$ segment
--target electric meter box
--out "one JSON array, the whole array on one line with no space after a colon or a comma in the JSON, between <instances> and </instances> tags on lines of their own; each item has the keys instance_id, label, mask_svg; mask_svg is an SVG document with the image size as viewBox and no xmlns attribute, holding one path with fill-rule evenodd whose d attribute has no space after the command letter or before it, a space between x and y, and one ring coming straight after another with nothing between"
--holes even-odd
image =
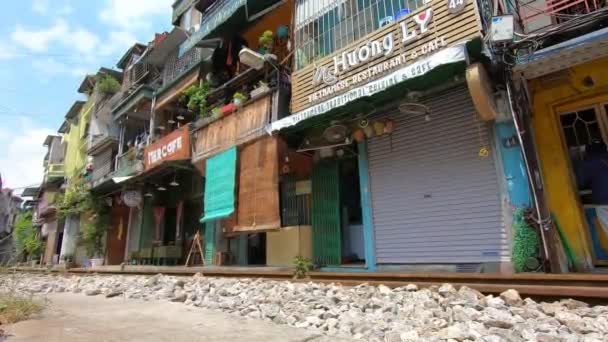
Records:
<instances>
[{"instance_id":1,"label":"electric meter box","mask_svg":"<svg viewBox=\"0 0 608 342\"><path fill-rule=\"evenodd\" d=\"M514 31L514 19L512 15L505 15L503 16L497 16L492 18L491 29L491 42L496 43L501 43L513 41Z\"/></svg>"}]
</instances>

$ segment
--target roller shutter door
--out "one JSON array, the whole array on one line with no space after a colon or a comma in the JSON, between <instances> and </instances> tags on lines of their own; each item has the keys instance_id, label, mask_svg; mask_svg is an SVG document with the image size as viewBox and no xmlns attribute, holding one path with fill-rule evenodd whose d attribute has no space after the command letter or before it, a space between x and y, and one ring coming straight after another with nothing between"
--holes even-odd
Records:
<instances>
[{"instance_id":1,"label":"roller shutter door","mask_svg":"<svg viewBox=\"0 0 608 342\"><path fill-rule=\"evenodd\" d=\"M479 121L466 87L461 86L444 92L430 96L420 101L430 107L430 121L422 115L403 114L397 111L383 114L395 120L396 128L391 137L371 138L368 145L376 257L379 264L445 263L450 264L491 262L503 260L509 256L509 245L502 217L499 195L499 188L489 125ZM482 145L490 146L490 155L484 159L478 155Z\"/></svg>"}]
</instances>

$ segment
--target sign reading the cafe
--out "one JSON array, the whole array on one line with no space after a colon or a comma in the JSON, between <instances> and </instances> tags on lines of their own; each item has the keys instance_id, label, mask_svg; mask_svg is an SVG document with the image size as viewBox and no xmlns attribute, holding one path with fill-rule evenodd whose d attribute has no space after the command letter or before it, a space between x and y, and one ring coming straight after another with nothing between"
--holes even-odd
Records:
<instances>
[{"instance_id":1,"label":"sign reading the cafe","mask_svg":"<svg viewBox=\"0 0 608 342\"><path fill-rule=\"evenodd\" d=\"M189 126L184 126L163 137L154 143L145 148L144 153L144 160L145 170L151 169L165 162L170 161L185 160L190 159L190 149Z\"/></svg>"},{"instance_id":2,"label":"sign reading the cafe","mask_svg":"<svg viewBox=\"0 0 608 342\"><path fill-rule=\"evenodd\" d=\"M444 49L470 39L480 36L480 21L476 9L475 2L464 0L432 0L423 8L404 18L398 20L375 31L360 39L357 43L324 58L293 73L293 86L292 111L296 114L302 114L307 110L323 104L323 111L328 108L328 103L349 101L345 96L351 94L348 98L352 98L355 94L370 94L376 92L367 85L377 83L381 85L387 82L375 82L385 78L397 82L427 71L422 69L442 64L434 55ZM387 76L399 74L398 79Z\"/></svg>"}]
</instances>

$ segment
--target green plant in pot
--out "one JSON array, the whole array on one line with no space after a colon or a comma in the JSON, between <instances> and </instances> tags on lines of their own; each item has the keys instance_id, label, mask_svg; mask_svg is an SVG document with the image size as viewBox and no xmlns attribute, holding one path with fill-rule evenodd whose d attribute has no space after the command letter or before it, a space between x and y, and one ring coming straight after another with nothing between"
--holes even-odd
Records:
<instances>
[{"instance_id":1,"label":"green plant in pot","mask_svg":"<svg viewBox=\"0 0 608 342\"><path fill-rule=\"evenodd\" d=\"M192 85L182 92L180 99L180 102L185 104L189 110L194 112L203 117L209 116L209 112L208 108L207 97L210 91L209 83L203 82L199 85Z\"/></svg>"},{"instance_id":2,"label":"green plant in pot","mask_svg":"<svg viewBox=\"0 0 608 342\"><path fill-rule=\"evenodd\" d=\"M91 266L101 266L103 263L104 247L103 240L105 233L107 230L107 226L97 220L85 223L81 230L81 244L85 247L87 255L91 261Z\"/></svg>"},{"instance_id":3,"label":"green plant in pot","mask_svg":"<svg viewBox=\"0 0 608 342\"><path fill-rule=\"evenodd\" d=\"M274 36L273 31L269 30L266 30L259 38L259 40L260 52L265 53L269 53L272 51L274 40Z\"/></svg>"},{"instance_id":4,"label":"green plant in pot","mask_svg":"<svg viewBox=\"0 0 608 342\"><path fill-rule=\"evenodd\" d=\"M233 102L238 108L242 107L244 103L247 99L247 97L243 94L239 92L236 92L233 96Z\"/></svg>"},{"instance_id":5,"label":"green plant in pot","mask_svg":"<svg viewBox=\"0 0 608 342\"><path fill-rule=\"evenodd\" d=\"M116 79L111 76L106 74L101 75L97 76L96 81L95 88L103 94L107 95L111 95L117 93L121 88L120 83Z\"/></svg>"},{"instance_id":6,"label":"green plant in pot","mask_svg":"<svg viewBox=\"0 0 608 342\"><path fill-rule=\"evenodd\" d=\"M221 118L222 114L220 108L216 107L212 109L211 114L212 112L212 117L213 119L217 119Z\"/></svg>"}]
</instances>

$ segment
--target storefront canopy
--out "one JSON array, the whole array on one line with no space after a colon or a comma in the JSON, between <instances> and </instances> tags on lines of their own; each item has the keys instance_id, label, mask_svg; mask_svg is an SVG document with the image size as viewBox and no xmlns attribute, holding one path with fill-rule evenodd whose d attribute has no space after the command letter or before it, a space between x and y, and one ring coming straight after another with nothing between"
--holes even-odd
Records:
<instances>
[{"instance_id":1,"label":"storefront canopy","mask_svg":"<svg viewBox=\"0 0 608 342\"><path fill-rule=\"evenodd\" d=\"M267 126L267 131L271 133L295 126L301 127L304 122L315 121L317 117L333 117L338 113L351 112L346 107L355 106L359 108L367 106L375 107L379 104L403 97L404 92L415 90L427 89L434 85L438 85L459 71L463 72L466 66L467 52L467 41L459 44L446 48L426 58L397 70L383 77L358 87L353 88L346 92L322 102L318 103L275 122Z\"/></svg>"},{"instance_id":2,"label":"storefront canopy","mask_svg":"<svg viewBox=\"0 0 608 342\"><path fill-rule=\"evenodd\" d=\"M513 70L516 74L520 74L526 79L532 79L593 60L608 56L608 28L604 28L566 41L537 51L527 56L521 58Z\"/></svg>"},{"instance_id":3,"label":"storefront canopy","mask_svg":"<svg viewBox=\"0 0 608 342\"><path fill-rule=\"evenodd\" d=\"M235 192L236 166L237 150L235 146L226 151L208 159L206 166L206 180L204 194L204 214L200 221L202 223L209 221L228 217L235 211Z\"/></svg>"}]
</instances>

